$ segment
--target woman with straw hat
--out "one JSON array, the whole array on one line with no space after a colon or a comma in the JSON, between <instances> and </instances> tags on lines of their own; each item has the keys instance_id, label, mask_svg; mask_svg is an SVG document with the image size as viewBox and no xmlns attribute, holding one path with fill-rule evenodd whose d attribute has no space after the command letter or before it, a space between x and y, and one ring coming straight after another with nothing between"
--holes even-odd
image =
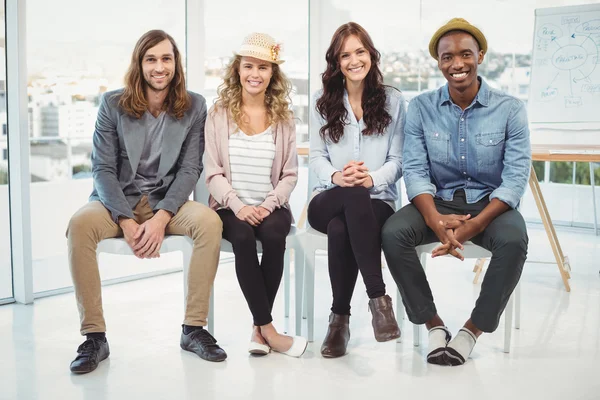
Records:
<instances>
[{"instance_id":1,"label":"woman with straw hat","mask_svg":"<svg viewBox=\"0 0 600 400\"><path fill-rule=\"evenodd\" d=\"M209 112L205 128L205 156L206 180L210 195L209 205L217 211L223 223L223 237L232 243L235 256L236 275L253 317L253 328L249 349L249 353L266 355L272 350L295 357L302 356L307 346L306 338L280 335L272 324L271 312L283 271L286 237L290 230L292 217L288 201L297 181L298 168L295 125L290 107L291 84L278 66L284 62L280 56L281 47L271 36L261 33L252 33L246 37L226 69L224 81L219 87L217 100ZM259 263L255 240L260 240L264 249Z\"/></svg>"}]
</instances>

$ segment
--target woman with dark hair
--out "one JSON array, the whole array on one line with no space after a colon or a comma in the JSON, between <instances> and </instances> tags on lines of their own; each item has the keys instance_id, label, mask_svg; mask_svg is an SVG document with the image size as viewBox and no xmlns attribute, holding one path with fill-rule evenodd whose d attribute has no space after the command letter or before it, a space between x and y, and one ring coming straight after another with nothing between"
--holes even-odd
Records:
<instances>
[{"instance_id":1,"label":"woman with dark hair","mask_svg":"<svg viewBox=\"0 0 600 400\"><path fill-rule=\"evenodd\" d=\"M290 106L291 83L281 70L280 46L271 36L261 33L254 33L247 36L226 69L223 83L218 90L218 98L208 114L205 130L206 149L204 162L211 206L221 218L223 225L223 237L232 243L237 278L253 317L253 328L248 352L265 356L272 350L294 357L300 357L308 345L304 337L292 337L278 333L272 322L271 312L283 273L286 238L291 228L292 216L288 202L297 181L298 169L295 126ZM263 248L262 257L259 263L255 240L260 240Z\"/></svg>"},{"instance_id":2,"label":"woman with dark hair","mask_svg":"<svg viewBox=\"0 0 600 400\"><path fill-rule=\"evenodd\" d=\"M395 185L402 175L402 150L405 113L405 102L399 91L383 84L383 77L378 65L380 56L367 32L358 24L351 22L340 26L334 34L326 54L327 67L322 76L323 88L315 96L311 110L311 127L318 127L319 131L312 131L310 137L310 167L318 181L316 189L318 193L309 203L308 220L313 228L328 235L328 259L333 298L328 330L321 349L323 357L338 357L345 354L350 335L349 327L350 303L359 270L363 278L368 296L375 338L381 342L398 338L401 334L393 312L391 299L386 293L381 267L381 227L394 212L398 193Z\"/></svg>"}]
</instances>

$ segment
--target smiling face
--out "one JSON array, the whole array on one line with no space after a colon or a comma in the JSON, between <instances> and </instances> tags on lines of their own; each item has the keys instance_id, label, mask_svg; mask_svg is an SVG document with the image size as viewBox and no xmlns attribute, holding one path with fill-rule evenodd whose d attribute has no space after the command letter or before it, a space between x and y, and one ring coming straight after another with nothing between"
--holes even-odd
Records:
<instances>
[{"instance_id":1,"label":"smiling face","mask_svg":"<svg viewBox=\"0 0 600 400\"><path fill-rule=\"evenodd\" d=\"M255 58L243 56L241 57L239 71L240 82L244 91L252 95L257 95L263 93L267 90L273 74L273 67L272 63Z\"/></svg>"},{"instance_id":2,"label":"smiling face","mask_svg":"<svg viewBox=\"0 0 600 400\"><path fill-rule=\"evenodd\" d=\"M484 55L474 37L468 33L460 31L453 31L443 36L438 43L438 67L448 82L450 88L460 92L464 92L470 88L478 87L477 74L478 65L483 62Z\"/></svg>"},{"instance_id":3,"label":"smiling face","mask_svg":"<svg viewBox=\"0 0 600 400\"><path fill-rule=\"evenodd\" d=\"M147 50L142 59L142 69L144 79L150 88L155 91L161 91L167 89L175 74L175 59L173 47L170 41L167 39Z\"/></svg>"},{"instance_id":4,"label":"smiling face","mask_svg":"<svg viewBox=\"0 0 600 400\"><path fill-rule=\"evenodd\" d=\"M356 35L349 35L344 42L339 57L340 70L347 80L356 83L361 83L365 78L369 72L371 67L371 57L367 49L363 45Z\"/></svg>"}]
</instances>

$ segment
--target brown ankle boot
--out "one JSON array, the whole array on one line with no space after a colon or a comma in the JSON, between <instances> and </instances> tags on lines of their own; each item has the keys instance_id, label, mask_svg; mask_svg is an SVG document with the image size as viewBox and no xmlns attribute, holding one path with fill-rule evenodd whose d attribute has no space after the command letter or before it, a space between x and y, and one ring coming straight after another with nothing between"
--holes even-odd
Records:
<instances>
[{"instance_id":1,"label":"brown ankle boot","mask_svg":"<svg viewBox=\"0 0 600 400\"><path fill-rule=\"evenodd\" d=\"M323 357L330 358L340 357L346 354L347 345L350 339L349 320L349 315L339 315L331 312L329 319L329 324L327 332L321 348L321 353Z\"/></svg>"},{"instance_id":2,"label":"brown ankle boot","mask_svg":"<svg viewBox=\"0 0 600 400\"><path fill-rule=\"evenodd\" d=\"M374 331L375 339L379 342L383 342L399 338L401 334L397 322L395 318L391 299L389 295L385 295L380 297L369 300L369 308L372 314L372 324Z\"/></svg>"}]
</instances>

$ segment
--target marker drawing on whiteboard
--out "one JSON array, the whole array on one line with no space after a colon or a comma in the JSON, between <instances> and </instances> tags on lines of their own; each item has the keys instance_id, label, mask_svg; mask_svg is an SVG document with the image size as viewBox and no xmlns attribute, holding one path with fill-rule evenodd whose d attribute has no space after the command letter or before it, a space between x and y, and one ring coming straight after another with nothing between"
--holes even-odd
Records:
<instances>
[{"instance_id":1,"label":"marker drawing on whiteboard","mask_svg":"<svg viewBox=\"0 0 600 400\"><path fill-rule=\"evenodd\" d=\"M532 120L536 122L567 122L600 121L600 113L596 112L600 99L600 68L596 68L600 61L600 10L590 12L571 14L536 17L536 28L534 36L534 48L531 71L531 93L536 95L530 97Z\"/></svg>"}]
</instances>

